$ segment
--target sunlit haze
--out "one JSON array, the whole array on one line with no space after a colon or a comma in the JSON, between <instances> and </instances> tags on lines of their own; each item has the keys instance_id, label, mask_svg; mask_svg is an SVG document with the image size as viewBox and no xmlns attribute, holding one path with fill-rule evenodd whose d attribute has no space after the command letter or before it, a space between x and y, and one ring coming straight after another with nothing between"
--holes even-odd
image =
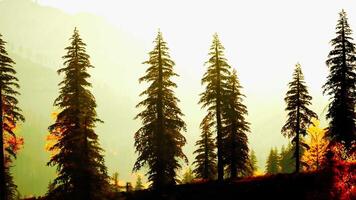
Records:
<instances>
[{"instance_id":1,"label":"sunlit haze","mask_svg":"<svg viewBox=\"0 0 356 200\"><path fill-rule=\"evenodd\" d=\"M175 1L169 0L131 1L110 0L34 0L38 7L52 8L60 9L63 14L77 19L64 24L65 37L58 38L56 33L61 27L52 27L51 23L58 18L42 18L37 20L49 27L45 36L63 45L53 45L50 40L42 41L29 35L26 48L31 48L32 54L51 55L50 66L45 67L56 70L61 66L64 49L69 43L69 39L75 26L79 29L80 33L87 44L88 53L95 68L91 71L94 94L98 94L100 90L113 92L111 96L107 96L116 108L110 109L110 105L104 105L107 99L96 95L98 107L98 115L105 123L98 125L98 134L105 153L105 158L110 176L115 171L119 172L121 181L134 181L135 177L131 170L136 158L133 135L142 122L133 119L140 110L134 106L142 99L139 95L145 88L145 84L139 84L138 78L144 75L147 66L142 64L148 57L148 53L153 47L153 41L159 29L170 49L171 58L176 62L175 70L180 76L173 79L177 84L176 95L180 100L179 105L185 115L184 119L187 125L187 132L182 134L188 139L184 151L191 165L194 159L193 152L200 133L199 124L206 112L198 103L200 94L204 88L201 84L201 79L206 69L204 65L208 58L208 52L214 32L218 33L225 50L226 57L230 65L236 69L246 98L245 102L249 112L247 120L251 123L251 131L248 136L250 148L256 152L260 172L264 171L265 161L271 147L280 147L289 143L280 133L286 118L284 97L296 63L300 63L311 95L313 99L311 108L320 116L322 127L326 127L325 115L329 97L322 95L322 86L325 82L328 71L325 61L331 48L329 41L335 36L335 28L339 12L344 8L348 15L350 27L356 32L356 2L351 0L321 0L317 1L303 0L296 1L272 0L229 1L225 0L185 0ZM100 16L94 19L116 31L109 34L99 27L89 27L91 23L81 24L81 19L88 15ZM6 40L12 32L3 29L0 19L0 31ZM39 137L45 145L46 127L44 125ZM35 50L37 45L48 42L48 49ZM26 146L26 139L31 133L23 133L25 140L25 147L22 152L31 151ZM13 35L9 40L9 45L18 46ZM49 123L52 119L50 115L56 108L47 110ZM49 95L47 100L52 104L56 96ZM42 192L46 190L49 180L43 184ZM96 36L88 32L96 29ZM116 49L110 49L111 40ZM54 53L46 53L51 51L52 45L55 49ZM13 0L19 3L29 0ZM5 7L0 7L0 18L2 11ZM42 161L44 168L47 160ZM22 179L15 174L16 180ZM23 194L29 194L25 188ZM43 151L44 146L37 147ZM13 13L18 16L23 13Z\"/></svg>"}]
</instances>

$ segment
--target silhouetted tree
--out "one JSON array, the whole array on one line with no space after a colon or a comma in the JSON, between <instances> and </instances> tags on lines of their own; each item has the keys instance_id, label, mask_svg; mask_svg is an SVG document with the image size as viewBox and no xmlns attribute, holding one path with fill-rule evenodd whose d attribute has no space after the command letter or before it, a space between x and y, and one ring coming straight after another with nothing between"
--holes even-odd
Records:
<instances>
[{"instance_id":1,"label":"silhouetted tree","mask_svg":"<svg viewBox=\"0 0 356 200\"><path fill-rule=\"evenodd\" d=\"M227 85L222 112L223 120L223 155L225 163L230 174L230 178L236 178L238 174L242 175L247 173L249 167L248 164L249 156L248 139L246 133L250 131L249 124L250 123L246 122L245 115L247 115L247 110L246 106L242 103L244 96L240 91L242 87L241 86L237 77L237 73L235 68L227 81Z\"/></svg>"},{"instance_id":2,"label":"silhouetted tree","mask_svg":"<svg viewBox=\"0 0 356 200\"><path fill-rule=\"evenodd\" d=\"M5 178L7 186L6 190L6 194L7 196L6 200L15 200L19 199L19 193L17 189L18 188L16 184L14 182L13 177L10 171L10 169L8 166L5 170Z\"/></svg>"},{"instance_id":3,"label":"silhouetted tree","mask_svg":"<svg viewBox=\"0 0 356 200\"><path fill-rule=\"evenodd\" d=\"M287 147L282 146L279 156L279 168L281 173L291 173L295 171L295 159L294 155L295 149L291 143L289 143Z\"/></svg>"},{"instance_id":4,"label":"silhouetted tree","mask_svg":"<svg viewBox=\"0 0 356 200\"><path fill-rule=\"evenodd\" d=\"M356 141L356 128L355 124L356 120L355 108L356 104L356 55L355 44L351 41L353 40L351 36L352 32L347 20L346 12L342 11L336 27L336 32L337 36L330 41L334 49L330 51L326 63L329 67L330 73L324 86L324 94L330 95L331 102L329 105L328 112L326 116L330 120L328 130L326 134L332 142L344 143L348 150Z\"/></svg>"},{"instance_id":5,"label":"silhouetted tree","mask_svg":"<svg viewBox=\"0 0 356 200\"><path fill-rule=\"evenodd\" d=\"M140 175L138 175L137 178L135 188L135 190L140 190L144 189L143 182L142 184L142 179Z\"/></svg>"},{"instance_id":6,"label":"silhouetted tree","mask_svg":"<svg viewBox=\"0 0 356 200\"><path fill-rule=\"evenodd\" d=\"M19 101L15 98L20 93L16 90L19 89L18 79L15 76L16 72L13 66L16 63L9 57L5 47L6 42L2 39L2 35L0 33L0 113L0 159L0 199L12 199L12 191L16 190L16 185L13 183L12 178L10 171L10 167L11 159L16 157L16 148L15 150L13 144L5 142L12 141L17 141L17 138L14 132L17 122L25 120L21 113L21 109L17 105Z\"/></svg>"},{"instance_id":7,"label":"silhouetted tree","mask_svg":"<svg viewBox=\"0 0 356 200\"><path fill-rule=\"evenodd\" d=\"M301 142L301 138L307 134L306 130L311 123L311 118L317 118L317 115L311 110L307 107L311 104L312 97L308 94L307 88L305 85L304 77L301 68L300 64L296 64L295 70L293 74L293 80L289 84L289 89L286 95L285 99L287 106L285 110L288 111L288 118L286 123L283 127L281 131L283 135L289 138L292 138L292 141L295 145L295 151L294 155L296 163L296 167L295 171L298 173L300 170L300 158L301 154L300 149L302 146L307 148L306 144Z\"/></svg>"},{"instance_id":8,"label":"silhouetted tree","mask_svg":"<svg viewBox=\"0 0 356 200\"><path fill-rule=\"evenodd\" d=\"M257 164L257 158L254 151L252 150L251 149L249 156L249 158L247 162L248 163L247 166L248 167L245 174L247 176L253 176L257 170L258 169Z\"/></svg>"},{"instance_id":9,"label":"silhouetted tree","mask_svg":"<svg viewBox=\"0 0 356 200\"><path fill-rule=\"evenodd\" d=\"M195 169L193 171L197 178L200 178L212 180L216 177L216 158L215 147L216 147L212 134L213 134L211 129L214 124L213 119L213 115L210 113L207 114L201 122L200 127L202 131L200 136L200 140L196 141L197 150L194 151L194 154L196 154L195 161L192 163L195 165Z\"/></svg>"},{"instance_id":10,"label":"silhouetted tree","mask_svg":"<svg viewBox=\"0 0 356 200\"><path fill-rule=\"evenodd\" d=\"M222 108L224 101L224 95L228 87L227 82L230 76L230 67L227 61L224 57L224 48L221 43L219 39L217 34L214 34L212 43L209 54L210 58L206 63L208 66L208 68L204 75L202 79L202 84L206 85L206 89L201 95L199 103L201 103L203 108L207 108L215 117L216 130L217 136L217 146L218 168L218 179L220 182L223 181L224 177L223 149L222 116Z\"/></svg>"},{"instance_id":11,"label":"silhouetted tree","mask_svg":"<svg viewBox=\"0 0 356 200\"><path fill-rule=\"evenodd\" d=\"M106 199L105 196L109 187L107 172L102 153L103 150L99 147L98 136L94 130L96 122L102 122L97 118L95 98L90 91L91 84L87 79L91 77L87 70L93 67L90 63L88 54L86 54L85 44L80 37L77 29L75 29L71 41L71 45L66 48L67 52L63 57L64 61L64 67L58 70L57 73L65 75L64 80L60 82L60 94L53 104L61 110L57 116L54 124L49 127L50 133L60 138L51 149L59 152L52 157L48 163L51 166L57 166L57 172L58 176L55 178L53 183L55 188L49 195L50 198L85 200L99 200Z\"/></svg>"},{"instance_id":12,"label":"silhouetted tree","mask_svg":"<svg viewBox=\"0 0 356 200\"><path fill-rule=\"evenodd\" d=\"M277 174L279 171L279 163L278 152L277 148L272 149L270 151L269 155L266 162L266 168L265 170L267 174Z\"/></svg>"},{"instance_id":13,"label":"silhouetted tree","mask_svg":"<svg viewBox=\"0 0 356 200\"><path fill-rule=\"evenodd\" d=\"M179 161L180 158L187 162L187 159L182 150L186 142L185 137L180 133L186 130L185 122L181 118L183 115L176 103L180 101L175 96L172 89L177 87L175 83L170 80L172 76L179 76L173 70L174 63L170 58L167 45L163 40L161 32L158 32L155 42L155 48L149 53L150 59L143 64L148 64L149 68L146 71L146 75L139 79L140 82L147 82L152 84L146 90L142 92L140 96L148 96L136 106L146 108L135 117L141 119L143 125L135 134L135 146L138 157L133 170L136 171L140 169L146 164L148 167L148 180L152 182L151 186L155 188L160 188L168 185L172 185L176 183L177 170L181 168Z\"/></svg>"},{"instance_id":14,"label":"silhouetted tree","mask_svg":"<svg viewBox=\"0 0 356 200\"><path fill-rule=\"evenodd\" d=\"M194 178L194 174L191 168L189 166L184 173L182 178L181 183L184 184L191 183L195 177Z\"/></svg>"},{"instance_id":15,"label":"silhouetted tree","mask_svg":"<svg viewBox=\"0 0 356 200\"><path fill-rule=\"evenodd\" d=\"M113 186L114 192L117 192L115 193L119 192L119 174L118 172L114 172L111 178L113 182Z\"/></svg>"}]
</instances>

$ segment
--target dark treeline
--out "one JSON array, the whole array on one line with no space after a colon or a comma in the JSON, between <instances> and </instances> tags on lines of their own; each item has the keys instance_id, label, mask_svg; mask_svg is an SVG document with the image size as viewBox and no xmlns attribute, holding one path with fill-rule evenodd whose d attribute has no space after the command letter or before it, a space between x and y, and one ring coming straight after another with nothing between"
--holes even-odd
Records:
<instances>
[{"instance_id":1,"label":"dark treeline","mask_svg":"<svg viewBox=\"0 0 356 200\"><path fill-rule=\"evenodd\" d=\"M75 29L63 59L63 66L57 73L65 76L59 84L59 94L53 105L60 110L53 124L49 126L50 134L57 140L50 149L53 154L47 165L56 167L57 176L49 186L46 199L104 200L118 198L118 189L110 183L104 163L103 150L100 146L95 128L97 123L103 123L97 115L95 98L90 90L91 86L88 69L92 67L89 56L86 52L86 45L79 35L79 31ZM214 34L206 63L207 68L200 82L205 88L200 95L199 105L207 112L200 125L201 131L200 139L196 143L195 159L193 172L196 177L206 181L217 180L221 185L226 179L234 181L238 178L252 175L256 168L256 158L253 151L249 150L247 135L250 131L250 125L246 118L248 111L243 101L245 97L240 84L237 71L230 66L224 54L224 48L217 34ZM140 95L143 99L136 106L143 109L135 118L141 120L142 125L134 135L135 141L134 147L139 155L132 170L147 169L147 175L151 188L157 190L172 187L178 183L178 172L182 167L183 162L189 163L181 148L187 143L183 133L187 130L174 90L177 86L171 79L179 75L174 72L175 62L170 58L168 46L159 30L155 40L153 49L149 54L148 60L144 62L148 67L145 74L138 81L150 84ZM342 10L336 28L336 37L330 41L333 48L330 52L326 63L330 70L323 92L331 98L327 115L329 122L326 136L329 141L327 157L331 160L340 155L337 150L344 149L341 158L345 160L355 155L356 143L356 115L355 111L356 101L356 55L351 29L347 21L346 13ZM312 98L308 93L301 66L297 64L285 98L287 106L288 118L281 131L283 135L291 139L291 144L279 153L277 149L271 149L266 167L266 174L300 172L302 163L300 155L311 148L302 139L308 134L307 129L313 123L312 118L318 118L310 108ZM19 85L16 76L15 63L8 55L5 49L5 42L0 36L0 123L1 127L0 136L0 199L9 200L16 198L16 186L12 180L10 169L13 160L21 143L21 138L16 136L14 130L18 122L24 121L17 99ZM141 190L143 186L141 176L136 187Z\"/></svg>"}]
</instances>

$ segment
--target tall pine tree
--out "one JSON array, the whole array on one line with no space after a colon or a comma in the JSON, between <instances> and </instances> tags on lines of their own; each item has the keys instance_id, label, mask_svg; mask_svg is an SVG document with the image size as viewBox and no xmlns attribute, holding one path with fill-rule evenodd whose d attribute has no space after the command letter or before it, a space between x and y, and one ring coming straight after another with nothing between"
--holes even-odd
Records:
<instances>
[{"instance_id":1,"label":"tall pine tree","mask_svg":"<svg viewBox=\"0 0 356 200\"><path fill-rule=\"evenodd\" d=\"M295 151L294 155L296 163L296 167L295 171L298 173L300 170L300 159L301 153L300 151L301 147L306 146L302 141L301 143L302 136L305 136L307 134L306 130L311 123L312 125L312 117L317 118L317 115L311 110L307 107L311 104L312 97L308 93L307 88L305 85L304 77L301 68L300 64L296 64L294 73L293 74L293 80L289 84L289 89L286 95L285 99L287 106L285 110L288 112L288 117L287 121L283 127L281 131L283 135L289 138L292 138L292 143L293 141L295 147Z\"/></svg>"},{"instance_id":2,"label":"tall pine tree","mask_svg":"<svg viewBox=\"0 0 356 200\"><path fill-rule=\"evenodd\" d=\"M140 169L145 165L149 166L148 173L148 178L153 188L161 188L168 185L176 184L177 170L181 168L179 161L180 158L187 162L187 159L181 148L186 144L186 138L180 133L186 130L185 122L181 118L183 115L177 104L180 101L175 96L172 89L177 87L175 83L171 81L171 77L178 76L173 70L174 63L170 58L167 45L162 36L161 32L159 32L154 42L156 47L149 53L149 60L143 63L150 65L146 71L146 75L140 78L138 81L152 83L146 90L142 92L140 96L145 96L147 97L136 106L146 108L135 117L141 119L143 125L135 134L135 143L136 151L139 155L134 167L134 172Z\"/></svg>"},{"instance_id":3,"label":"tall pine tree","mask_svg":"<svg viewBox=\"0 0 356 200\"><path fill-rule=\"evenodd\" d=\"M241 175L245 174L248 170L249 152L248 144L248 139L246 133L250 131L249 124L250 123L246 122L245 115L247 115L247 110L246 106L242 103L244 96L240 91L242 87L241 86L238 79L236 70L234 69L227 82L227 88L226 92L222 111L223 121L224 126L223 127L223 155L225 163L230 174L230 178L236 178L238 174Z\"/></svg>"},{"instance_id":4,"label":"tall pine tree","mask_svg":"<svg viewBox=\"0 0 356 200\"><path fill-rule=\"evenodd\" d=\"M216 130L217 136L217 147L218 167L218 181L222 182L224 178L223 143L223 135L222 131L223 126L222 121L222 108L224 101L224 96L228 87L227 82L230 76L230 67L224 55L224 48L221 43L219 39L217 34L214 34L212 43L209 54L210 57L206 64L208 68L204 75L202 79L202 84L206 85L206 89L201 95L199 103L201 103L203 108L207 108L209 112L213 113L215 117Z\"/></svg>"},{"instance_id":5,"label":"tall pine tree","mask_svg":"<svg viewBox=\"0 0 356 200\"><path fill-rule=\"evenodd\" d=\"M330 120L328 130L326 134L332 142L331 144L336 143L344 143L347 149L351 150L352 144L356 145L356 116L355 112L356 100L356 56L355 45L351 36L352 32L347 20L346 12L342 11L336 27L336 37L330 41L334 49L330 51L326 63L329 67L330 73L324 86L324 94L331 95L331 102L328 109L327 118Z\"/></svg>"},{"instance_id":6,"label":"tall pine tree","mask_svg":"<svg viewBox=\"0 0 356 200\"><path fill-rule=\"evenodd\" d=\"M98 200L106 199L106 194L109 187L107 172L102 153L103 150L99 147L98 136L94 130L96 122L102 122L97 117L95 109L96 105L94 97L90 91L91 83L87 80L91 77L87 70L93 67L90 63L89 56L86 52L86 45L81 38L76 28L71 38L71 44L66 48L67 54L63 56L64 62L64 67L56 71L60 74L64 74L64 80L59 83L60 89L60 94L53 104L61 110L56 118L55 123L49 126L50 133L59 138L58 142L50 149L59 152L52 157L48 163L51 166L57 166L57 176L53 183L53 189L49 196L50 199Z\"/></svg>"},{"instance_id":7,"label":"tall pine tree","mask_svg":"<svg viewBox=\"0 0 356 200\"><path fill-rule=\"evenodd\" d=\"M196 146L199 148L193 152L196 154L195 160L193 164L195 165L195 169L193 171L195 174L197 178L212 180L216 177L216 159L215 146L216 148L215 142L213 138L213 134L211 129L213 125L214 127L213 120L213 115L209 113L210 114L206 115L200 125L201 130L202 130L200 138L201 139L196 142Z\"/></svg>"},{"instance_id":8,"label":"tall pine tree","mask_svg":"<svg viewBox=\"0 0 356 200\"><path fill-rule=\"evenodd\" d=\"M14 128L19 121L24 121L24 118L19 107L17 105L19 101L15 98L20 93L16 90L19 89L18 79L15 76L16 72L13 66L16 63L9 57L5 47L6 42L2 39L2 35L0 33L0 112L1 110L0 119L0 186L0 198L5 200L13 198L12 191L17 186L13 183L12 178L10 171L10 163L11 157L15 157L16 155L15 151L12 145L6 144L7 139L12 138L13 141L16 141L16 136L14 132Z\"/></svg>"}]
</instances>

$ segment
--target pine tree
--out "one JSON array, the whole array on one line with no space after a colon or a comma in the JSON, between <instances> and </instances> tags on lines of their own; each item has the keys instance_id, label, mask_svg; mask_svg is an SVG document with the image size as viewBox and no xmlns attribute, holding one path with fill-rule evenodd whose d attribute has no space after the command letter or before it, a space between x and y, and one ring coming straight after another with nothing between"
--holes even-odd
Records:
<instances>
[{"instance_id":1,"label":"pine tree","mask_svg":"<svg viewBox=\"0 0 356 200\"><path fill-rule=\"evenodd\" d=\"M295 149L291 143L289 143L286 149L283 145L279 155L279 168L281 173L291 173L295 171L295 159L294 155Z\"/></svg>"},{"instance_id":2,"label":"pine tree","mask_svg":"<svg viewBox=\"0 0 356 200\"><path fill-rule=\"evenodd\" d=\"M85 200L99 200L106 199L105 196L109 187L107 170L104 164L103 151L99 146L98 137L94 130L96 122L102 122L98 118L95 110L96 104L94 97L90 91L91 83L87 80L90 76L87 70L93 67L90 63L88 54L86 54L85 44L80 37L78 30L76 28L72 37L70 46L66 47L67 53L63 56L64 62L64 67L58 70L57 73L65 75L64 80L59 84L60 88L60 94L53 104L61 110L56 118L55 123L49 126L50 133L60 138L51 150L59 152L52 157L48 163L51 166L57 166L57 171L58 175L53 182L55 188L51 194L49 194L49 198Z\"/></svg>"},{"instance_id":3,"label":"pine tree","mask_svg":"<svg viewBox=\"0 0 356 200\"><path fill-rule=\"evenodd\" d=\"M5 178L7 186L6 191L6 196L7 196L6 200L17 200L18 198L18 193L17 186L14 182L13 177L10 171L10 169L11 168L7 167L5 169Z\"/></svg>"},{"instance_id":4,"label":"pine tree","mask_svg":"<svg viewBox=\"0 0 356 200\"><path fill-rule=\"evenodd\" d=\"M277 148L271 149L269 155L266 162L266 174L275 174L279 173L279 164L278 166L279 161L278 156L278 152Z\"/></svg>"},{"instance_id":5,"label":"pine tree","mask_svg":"<svg viewBox=\"0 0 356 200\"><path fill-rule=\"evenodd\" d=\"M324 86L324 94L330 95L331 102L329 105L328 112L326 117L330 120L327 135L332 143L344 143L347 149L351 149L352 144L356 145L356 125L355 127L356 117L355 111L356 103L356 55L355 44L351 41L353 40L351 36L352 32L347 20L346 12L342 10L336 29L337 36L330 41L334 49L330 51L326 63L329 67L330 73Z\"/></svg>"},{"instance_id":6,"label":"pine tree","mask_svg":"<svg viewBox=\"0 0 356 200\"><path fill-rule=\"evenodd\" d=\"M251 149L249 156L248 163L247 161L248 165L247 163L248 169L247 167L246 174L244 175L249 176L253 176L256 172L258 168L257 165L257 158L254 151L252 150Z\"/></svg>"},{"instance_id":7,"label":"pine tree","mask_svg":"<svg viewBox=\"0 0 356 200\"><path fill-rule=\"evenodd\" d=\"M154 188L161 188L168 185L176 184L177 170L181 168L179 161L180 158L187 162L187 159L182 150L186 142L185 137L180 133L186 130L185 122L181 118L183 115L177 104L179 101L175 96L172 89L177 87L175 83L170 80L172 76L179 76L173 70L174 63L170 58L167 45L159 31L155 41L155 48L149 53L150 59L143 63L149 65L145 76L139 79L140 82L147 82L152 84L146 90L142 92L140 96L147 96L147 98L140 102L137 106L146 108L135 117L141 119L143 125L135 134L135 143L136 151L139 155L134 166L134 172L140 169L145 165L149 166L148 173L148 180L152 182L151 186Z\"/></svg>"},{"instance_id":8,"label":"pine tree","mask_svg":"<svg viewBox=\"0 0 356 200\"><path fill-rule=\"evenodd\" d=\"M194 177L195 179L194 174L191 168L189 166L184 173L181 181L182 184L187 184L191 183L194 179Z\"/></svg>"},{"instance_id":9,"label":"pine tree","mask_svg":"<svg viewBox=\"0 0 356 200\"><path fill-rule=\"evenodd\" d=\"M10 138L15 141L18 140L14 132L17 122L23 122L24 118L19 107L17 106L18 102L16 98L20 93L16 90L19 89L18 79L15 76L16 72L13 66L16 63L9 57L5 47L6 42L2 39L2 35L0 33L0 112L1 110L0 119L0 186L0 199L11 199L12 195L11 188L16 188L16 185L13 183L12 178L10 171L10 167L11 159L16 157L16 153L15 150L11 144L5 144L7 138Z\"/></svg>"},{"instance_id":10,"label":"pine tree","mask_svg":"<svg viewBox=\"0 0 356 200\"><path fill-rule=\"evenodd\" d=\"M210 112L209 114L205 116L200 125L201 131L202 129L201 135L201 139L196 142L196 146L199 148L193 152L196 154L195 161L192 163L195 165L195 169L193 171L197 178L212 180L216 177L216 160L215 145L216 147L212 134L213 134L211 129L213 125L214 127L213 120L213 116Z\"/></svg>"},{"instance_id":11,"label":"pine tree","mask_svg":"<svg viewBox=\"0 0 356 200\"><path fill-rule=\"evenodd\" d=\"M230 76L230 67L227 61L224 57L224 48L221 43L219 39L217 34L214 34L212 43L209 54L210 58L206 63L208 66L208 68L204 75L202 79L202 84L206 85L206 90L202 94L199 102L203 108L207 108L209 112L213 113L216 119L215 119L217 138L217 143L218 181L223 181L224 177L223 148L223 144L222 121L222 108L224 99L224 95L228 87L227 82Z\"/></svg>"},{"instance_id":12,"label":"pine tree","mask_svg":"<svg viewBox=\"0 0 356 200\"><path fill-rule=\"evenodd\" d=\"M111 178L113 182L113 186L114 192L118 193L119 191L119 174L120 173L117 172L113 173L113 174Z\"/></svg>"},{"instance_id":13,"label":"pine tree","mask_svg":"<svg viewBox=\"0 0 356 200\"><path fill-rule=\"evenodd\" d=\"M300 64L296 64L295 70L293 74L293 80L289 84L289 90L286 94L285 100L287 105L286 110L288 113L288 118L286 123L283 127L281 131L284 136L291 138L295 146L295 151L294 155L296 163L296 167L295 171L298 173L300 170L300 158L301 154L300 149L303 146L307 146L301 142L302 136L305 136L307 134L306 130L308 126L312 123L311 120L313 118L317 118L317 115L311 110L307 107L311 104L312 97L308 94L307 88L305 85L304 77L301 68Z\"/></svg>"},{"instance_id":14,"label":"pine tree","mask_svg":"<svg viewBox=\"0 0 356 200\"><path fill-rule=\"evenodd\" d=\"M138 175L137 178L135 188L135 190L140 190L144 189L143 182L142 184L142 179L140 175Z\"/></svg>"},{"instance_id":15,"label":"pine tree","mask_svg":"<svg viewBox=\"0 0 356 200\"><path fill-rule=\"evenodd\" d=\"M230 178L236 178L238 174L243 175L248 171L249 149L247 144L248 140L246 133L250 131L249 124L250 123L246 122L245 115L247 115L247 110L246 106L242 103L244 96L240 91L242 87L241 87L238 79L236 70L233 71L227 82L228 86L227 88L222 111L223 121L224 126L223 127L223 155L227 168L230 173Z\"/></svg>"}]
</instances>

